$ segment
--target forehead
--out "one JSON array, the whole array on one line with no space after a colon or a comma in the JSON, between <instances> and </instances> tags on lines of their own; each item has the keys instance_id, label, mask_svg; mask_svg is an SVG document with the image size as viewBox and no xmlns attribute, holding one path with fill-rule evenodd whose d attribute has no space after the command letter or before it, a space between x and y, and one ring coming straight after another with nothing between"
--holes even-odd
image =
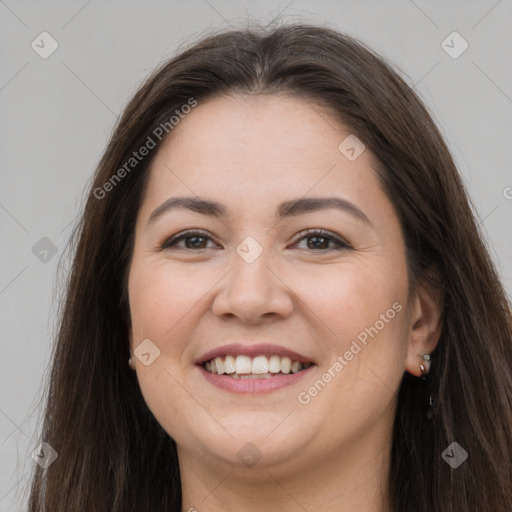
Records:
<instances>
[{"instance_id":1,"label":"forehead","mask_svg":"<svg viewBox=\"0 0 512 512\"><path fill-rule=\"evenodd\" d=\"M222 203L235 205L240 209L249 211L257 204L269 204L307 195L324 196L337 192L357 202L376 193L382 195L375 171L375 160L369 151L364 150L356 160L350 161L339 149L340 144L352 133L338 120L333 112L310 101L289 96L263 95L218 97L200 103L175 126L160 148L152 164L146 197L154 207L164 201L171 195L195 195L215 198Z\"/></svg>"},{"instance_id":2,"label":"forehead","mask_svg":"<svg viewBox=\"0 0 512 512\"><path fill-rule=\"evenodd\" d=\"M306 154L311 159L330 156L337 157L339 138L349 134L349 130L335 119L334 113L313 103L290 96L276 95L261 95L257 96L226 96L214 98L198 104L192 112L181 120L162 147L161 152L170 149L181 154L192 151L197 162L207 157L209 165L214 165L210 158L213 151L217 160L248 163L248 158L261 162L268 161L276 165L281 161L295 161L299 164Z\"/></svg>"}]
</instances>

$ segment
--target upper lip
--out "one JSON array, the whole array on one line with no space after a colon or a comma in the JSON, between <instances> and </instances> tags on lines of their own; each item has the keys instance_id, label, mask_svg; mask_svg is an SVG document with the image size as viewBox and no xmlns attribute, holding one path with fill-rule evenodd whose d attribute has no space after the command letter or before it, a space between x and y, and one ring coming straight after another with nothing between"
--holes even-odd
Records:
<instances>
[{"instance_id":1,"label":"upper lip","mask_svg":"<svg viewBox=\"0 0 512 512\"><path fill-rule=\"evenodd\" d=\"M276 355L283 357L288 357L293 361L298 361L302 363L315 363L312 359L306 356L284 347L273 344L265 344L245 345L240 343L224 345L213 349L202 355L197 359L196 364L200 365L217 357L244 355L251 357L263 355L269 356Z\"/></svg>"}]
</instances>

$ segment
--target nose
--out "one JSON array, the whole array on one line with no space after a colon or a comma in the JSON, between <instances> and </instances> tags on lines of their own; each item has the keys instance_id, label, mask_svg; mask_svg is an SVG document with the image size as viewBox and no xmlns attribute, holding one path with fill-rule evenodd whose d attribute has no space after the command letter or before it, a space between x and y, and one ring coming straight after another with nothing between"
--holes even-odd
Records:
<instances>
[{"instance_id":1,"label":"nose","mask_svg":"<svg viewBox=\"0 0 512 512\"><path fill-rule=\"evenodd\" d=\"M249 263L235 254L233 268L221 282L221 288L215 297L212 306L213 313L219 317L237 317L246 324L258 324L271 317L280 317L284 318L290 315L293 310L293 301L290 286L275 268L271 268L264 251L255 261Z\"/></svg>"}]
</instances>

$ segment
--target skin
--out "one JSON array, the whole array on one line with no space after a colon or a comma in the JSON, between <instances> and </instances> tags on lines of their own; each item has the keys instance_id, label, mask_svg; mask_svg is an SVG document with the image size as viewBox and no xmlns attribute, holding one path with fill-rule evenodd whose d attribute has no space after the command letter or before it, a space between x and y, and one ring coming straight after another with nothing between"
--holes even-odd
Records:
<instances>
[{"instance_id":1,"label":"skin","mask_svg":"<svg viewBox=\"0 0 512 512\"><path fill-rule=\"evenodd\" d=\"M409 294L404 238L392 204L378 183L373 155L367 149L354 161L349 161L337 148L350 132L328 111L303 100L285 96L229 96L202 101L174 129L155 157L136 225L135 243L128 284L132 326L130 332L131 353L143 339L151 339L161 353L148 367L132 356L143 396L156 419L177 443L183 492L183 511L261 510L286 512L291 510L391 512L387 493L389 454L397 393L404 371L420 376L420 354L434 350L440 331L439 307L434 291L421 284ZM208 384L194 363L199 356L216 347L237 342L252 344L268 342L282 345L310 357L318 366L297 384L269 393L237 395ZM358 334L373 325L397 302L403 308L348 362L308 404L298 402L298 393L306 391L348 350ZM335 196L348 200L365 213L368 223L345 211L329 209L277 220L276 209L281 202L297 198ZM224 218L208 216L182 209L169 212L147 226L148 217L163 202L173 196L199 196L223 203L230 214ZM237 246L249 235L262 247L262 254L250 265L236 253ZM171 236L188 229L200 230L212 239L187 239L167 248L161 247ZM249 441L263 456L253 467L246 467L236 454ZM336 240L301 234L305 229L328 229L352 246L337 250Z\"/></svg>"}]
</instances>

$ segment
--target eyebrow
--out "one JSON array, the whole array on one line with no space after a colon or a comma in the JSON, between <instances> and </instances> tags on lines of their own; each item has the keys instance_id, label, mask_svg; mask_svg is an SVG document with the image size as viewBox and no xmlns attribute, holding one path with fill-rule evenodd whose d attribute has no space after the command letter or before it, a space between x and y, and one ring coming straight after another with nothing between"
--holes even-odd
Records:
<instances>
[{"instance_id":1,"label":"eyebrow","mask_svg":"<svg viewBox=\"0 0 512 512\"><path fill-rule=\"evenodd\" d=\"M280 219L328 209L338 209L344 211L361 220L371 225L370 221L364 212L348 200L338 197L316 197L311 198L303 198L287 201L280 204L277 211L277 215ZM170 211L178 209L184 209L204 215L220 217L226 217L228 214L226 207L220 203L199 197L190 196L188 197L171 197L158 206L151 214L146 224L146 228L153 223L159 218Z\"/></svg>"}]
</instances>

